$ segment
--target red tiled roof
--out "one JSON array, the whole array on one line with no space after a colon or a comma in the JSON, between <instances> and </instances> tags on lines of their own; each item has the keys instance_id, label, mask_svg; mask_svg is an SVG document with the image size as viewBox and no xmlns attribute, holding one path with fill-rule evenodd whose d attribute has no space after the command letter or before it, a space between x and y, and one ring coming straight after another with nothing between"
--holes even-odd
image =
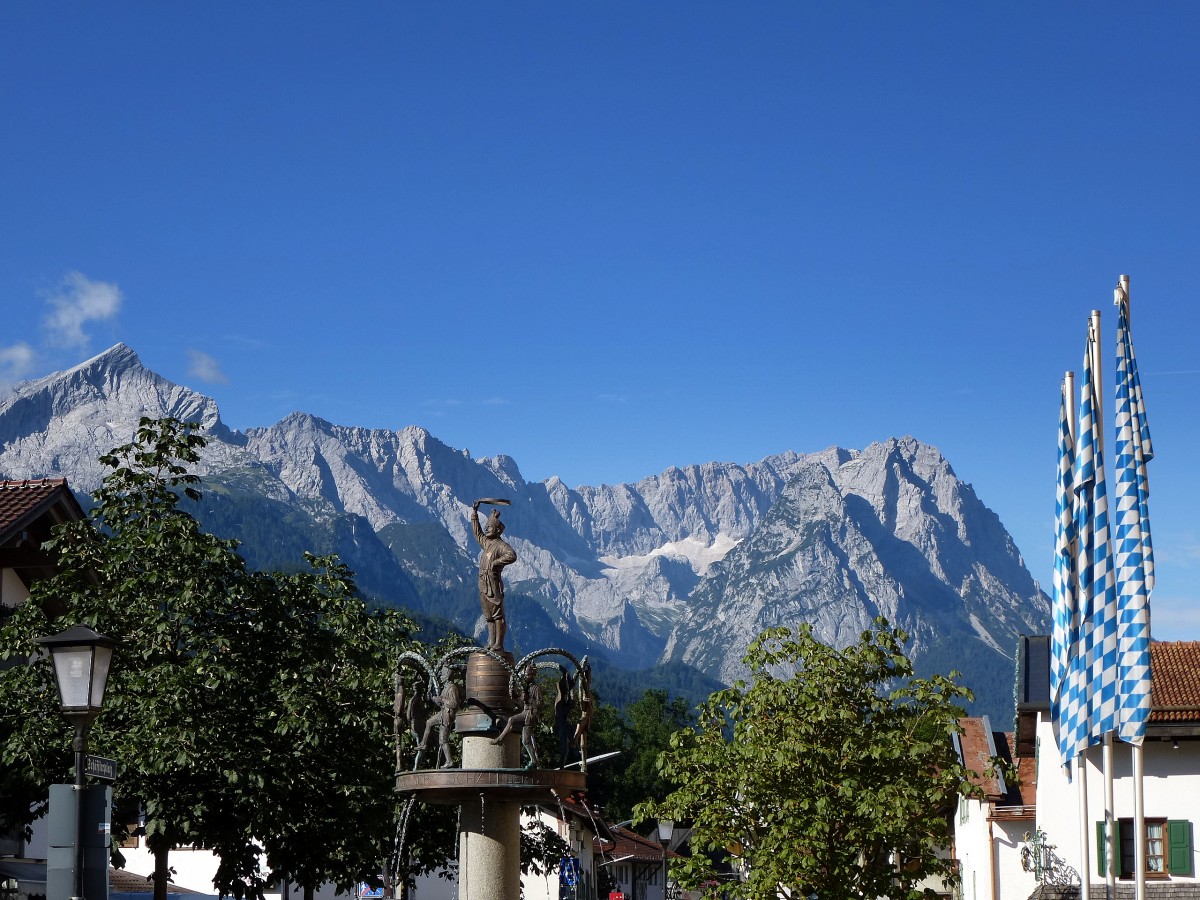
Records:
<instances>
[{"instance_id":1,"label":"red tiled roof","mask_svg":"<svg viewBox=\"0 0 1200 900\"><path fill-rule=\"evenodd\" d=\"M981 788L990 799L997 799L1001 797L1000 782L997 777L985 774L991 763L991 757L1000 750L989 740L991 733L984 718L978 717L966 717L958 721L963 730L959 738L962 751L962 762L965 767L975 773L971 780L974 785Z\"/></svg>"},{"instance_id":2,"label":"red tiled roof","mask_svg":"<svg viewBox=\"0 0 1200 900\"><path fill-rule=\"evenodd\" d=\"M615 859L632 858L636 860L662 861L664 853L663 848L657 841L642 836L623 826L615 826L610 830L616 841L610 841L597 839L593 842L595 852ZM678 858L678 854L668 850L665 855L669 858Z\"/></svg>"},{"instance_id":3,"label":"red tiled roof","mask_svg":"<svg viewBox=\"0 0 1200 900\"><path fill-rule=\"evenodd\" d=\"M1200 721L1200 641L1180 641L1176 642L1155 642L1150 645L1152 689L1150 723L1174 723Z\"/></svg>"},{"instance_id":4,"label":"red tiled roof","mask_svg":"<svg viewBox=\"0 0 1200 900\"><path fill-rule=\"evenodd\" d=\"M0 481L0 544L14 533L48 511L57 504L64 503L71 507L72 517L83 518L83 513L67 487L66 478L13 481L8 480Z\"/></svg>"},{"instance_id":5,"label":"red tiled roof","mask_svg":"<svg viewBox=\"0 0 1200 900\"><path fill-rule=\"evenodd\" d=\"M1009 748L1010 760L1016 761L1019 784L1015 788L1009 784L1009 793L1005 801L1024 806L1031 806L1036 803L1037 785L1037 762L1035 756L1018 757L1016 749L1016 738L1014 733L1007 732L1003 735Z\"/></svg>"},{"instance_id":6,"label":"red tiled roof","mask_svg":"<svg viewBox=\"0 0 1200 900\"><path fill-rule=\"evenodd\" d=\"M975 773L972 783L983 789L988 799L996 803L998 807L1031 806L1036 802L1036 760L1032 757L1019 758L1016 754L1016 742L1014 733L991 731L989 743L988 720L982 717L965 717L958 722L963 729L960 740L964 765ZM986 771L991 765L991 758L994 754L1017 768L1018 784L1012 784L1010 779L1002 779L997 775L987 775Z\"/></svg>"},{"instance_id":7,"label":"red tiled roof","mask_svg":"<svg viewBox=\"0 0 1200 900\"><path fill-rule=\"evenodd\" d=\"M109 867L109 881L110 891L114 893L153 893L153 884L152 877L140 875L121 869ZM196 892L168 882L167 889L169 893L184 894L191 894Z\"/></svg>"}]
</instances>

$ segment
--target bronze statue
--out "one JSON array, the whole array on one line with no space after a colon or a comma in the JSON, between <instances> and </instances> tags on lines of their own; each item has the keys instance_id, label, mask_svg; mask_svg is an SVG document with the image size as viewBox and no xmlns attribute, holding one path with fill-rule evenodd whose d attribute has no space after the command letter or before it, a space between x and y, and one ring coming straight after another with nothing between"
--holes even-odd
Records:
<instances>
[{"instance_id":1,"label":"bronze statue","mask_svg":"<svg viewBox=\"0 0 1200 900\"><path fill-rule=\"evenodd\" d=\"M499 509L493 509L484 526L480 526L478 512L479 506L484 503L508 505L509 501L497 499L482 499L474 502L470 518L473 534L483 550L479 563L479 591L482 612L487 623L488 637L486 649L498 652L503 652L506 627L504 603L504 585L500 574L503 568L516 561L516 552L501 536L505 526L500 520Z\"/></svg>"},{"instance_id":2,"label":"bronze statue","mask_svg":"<svg viewBox=\"0 0 1200 900\"><path fill-rule=\"evenodd\" d=\"M396 768L398 772L402 767L402 743L401 739L402 729L402 717L405 706L404 697L404 686L401 673L398 668L394 675L393 737L395 745L396 761Z\"/></svg>"},{"instance_id":3,"label":"bronze statue","mask_svg":"<svg viewBox=\"0 0 1200 900\"><path fill-rule=\"evenodd\" d=\"M531 665L526 671L527 685L525 690L522 710L507 719L501 732L492 740L492 744L500 744L507 735L518 725L521 729L521 744L530 758L526 768L538 768L539 762L535 739L542 700L542 690L536 676L536 668Z\"/></svg>"},{"instance_id":4,"label":"bronze statue","mask_svg":"<svg viewBox=\"0 0 1200 900\"><path fill-rule=\"evenodd\" d=\"M450 736L453 731L458 710L462 703L462 690L451 678L447 671L440 694L432 698L438 708L429 718L418 750L422 751L427 748L432 731L437 729L439 740L439 768L450 768L453 764L450 743Z\"/></svg>"},{"instance_id":5,"label":"bronze statue","mask_svg":"<svg viewBox=\"0 0 1200 900\"><path fill-rule=\"evenodd\" d=\"M564 766L568 761L572 738L572 724L569 720L573 690L573 682L567 668L559 664L560 675L558 679L554 705L555 729L559 744L559 765Z\"/></svg>"},{"instance_id":6,"label":"bronze statue","mask_svg":"<svg viewBox=\"0 0 1200 900\"><path fill-rule=\"evenodd\" d=\"M418 684L407 704L406 713L409 724L409 730L416 741L420 743L427 718L428 712L424 697L424 693Z\"/></svg>"},{"instance_id":7,"label":"bronze statue","mask_svg":"<svg viewBox=\"0 0 1200 900\"><path fill-rule=\"evenodd\" d=\"M586 772L588 747L588 738L593 711L594 701L590 689L591 671L586 656L578 671L577 680L578 695L580 710L580 717L575 729L574 740L579 746L582 769Z\"/></svg>"}]
</instances>

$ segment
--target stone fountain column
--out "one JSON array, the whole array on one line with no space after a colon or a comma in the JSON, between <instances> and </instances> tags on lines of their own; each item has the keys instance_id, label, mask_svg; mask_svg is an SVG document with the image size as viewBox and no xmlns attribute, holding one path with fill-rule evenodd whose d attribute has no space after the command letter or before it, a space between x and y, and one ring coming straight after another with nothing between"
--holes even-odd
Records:
<instances>
[{"instance_id":1,"label":"stone fountain column","mask_svg":"<svg viewBox=\"0 0 1200 900\"><path fill-rule=\"evenodd\" d=\"M460 813L459 836L459 900L517 900L520 896L520 801L512 799L501 799L482 785L477 798L463 798ZM519 732L510 733L500 745L491 743L495 734L488 717L467 712L459 715L455 727L463 735L462 770L520 770L521 756ZM483 654L473 654L468 661L466 676L466 697L477 700L496 711L508 714L516 711L510 692L508 671L496 660ZM511 667L513 661L512 654L504 653Z\"/></svg>"}]
</instances>

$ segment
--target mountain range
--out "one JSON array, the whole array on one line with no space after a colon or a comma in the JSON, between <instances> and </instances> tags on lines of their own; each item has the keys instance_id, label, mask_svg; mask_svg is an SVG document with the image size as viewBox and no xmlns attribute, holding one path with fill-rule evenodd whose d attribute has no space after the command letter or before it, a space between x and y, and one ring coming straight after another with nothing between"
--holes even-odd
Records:
<instances>
[{"instance_id":1,"label":"mountain range","mask_svg":"<svg viewBox=\"0 0 1200 900\"><path fill-rule=\"evenodd\" d=\"M469 634L480 627L475 581L477 549L468 524L471 502L489 496L512 500L502 514L519 560L505 571L512 639L524 650L554 645L585 652L628 670L657 665L686 666L724 684L744 674L741 657L749 641L765 627L810 622L821 641L847 645L880 614L911 633L911 654L920 673L958 669L977 694L975 710L1007 718L1012 712L1012 654L1018 636L1047 630L1050 602L1032 578L1006 529L936 449L909 436L889 439L864 448L782 453L743 466L719 461L671 469L630 484L570 487L557 478L528 483L508 455L476 459L414 425L395 432L340 425L297 411L271 426L238 431L223 424L216 401L146 370L133 350L121 343L72 369L19 385L0 401L0 478L65 477L81 496L95 488L104 474L98 456L131 439L141 416L201 422L208 442L199 468L204 496L194 511L210 532L238 539L251 566L295 568L304 551L337 552L355 571L362 591L376 600L449 621Z\"/></svg>"}]
</instances>

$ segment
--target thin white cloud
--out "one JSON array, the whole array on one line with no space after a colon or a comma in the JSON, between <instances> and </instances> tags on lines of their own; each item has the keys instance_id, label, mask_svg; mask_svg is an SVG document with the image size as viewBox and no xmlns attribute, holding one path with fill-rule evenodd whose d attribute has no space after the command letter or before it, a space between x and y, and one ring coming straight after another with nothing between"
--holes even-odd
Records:
<instances>
[{"instance_id":1,"label":"thin white cloud","mask_svg":"<svg viewBox=\"0 0 1200 900\"><path fill-rule=\"evenodd\" d=\"M1155 554L1156 562L1160 564L1165 563L1172 565L1193 566L1200 562L1200 540L1195 533L1188 532L1176 532L1157 542L1155 548Z\"/></svg>"},{"instance_id":2,"label":"thin white cloud","mask_svg":"<svg viewBox=\"0 0 1200 900\"><path fill-rule=\"evenodd\" d=\"M84 329L89 322L113 319L119 310L123 297L117 285L105 282L93 281L79 272L70 272L63 280L58 290L48 295L46 299L52 310L44 321L50 341L56 345L77 349L86 349L89 342L89 336Z\"/></svg>"},{"instance_id":3,"label":"thin white cloud","mask_svg":"<svg viewBox=\"0 0 1200 900\"><path fill-rule=\"evenodd\" d=\"M231 333L223 336L223 340L228 344L238 349L245 350L260 350L269 346L266 342L256 337L235 333Z\"/></svg>"},{"instance_id":4,"label":"thin white cloud","mask_svg":"<svg viewBox=\"0 0 1200 900\"><path fill-rule=\"evenodd\" d=\"M5 389L26 378L33 369L36 353L30 345L24 342L20 342L12 346L0 348L0 389Z\"/></svg>"},{"instance_id":5,"label":"thin white cloud","mask_svg":"<svg viewBox=\"0 0 1200 900\"><path fill-rule=\"evenodd\" d=\"M229 380L216 359L210 355L198 350L188 349L189 363L188 373L190 377L195 378L203 382L213 384L228 384Z\"/></svg>"}]
</instances>

